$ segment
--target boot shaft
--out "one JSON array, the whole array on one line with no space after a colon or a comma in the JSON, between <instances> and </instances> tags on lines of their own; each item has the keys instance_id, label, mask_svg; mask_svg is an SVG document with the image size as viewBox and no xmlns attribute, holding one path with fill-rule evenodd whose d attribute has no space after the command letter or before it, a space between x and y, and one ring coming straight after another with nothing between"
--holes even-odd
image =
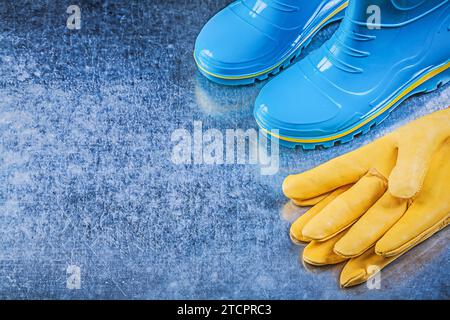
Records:
<instances>
[{"instance_id":1,"label":"boot shaft","mask_svg":"<svg viewBox=\"0 0 450 320\"><path fill-rule=\"evenodd\" d=\"M422 59L428 58L432 61L442 61L450 58L450 31L448 27L450 23L450 2L439 0L351 0L344 19L336 33L324 46L329 50L327 57L339 68L352 73L375 72L391 61L403 62L408 65L408 60L414 60L418 62ZM381 14L381 23L367 23L367 9L373 3L378 3Z\"/></svg>"},{"instance_id":2,"label":"boot shaft","mask_svg":"<svg viewBox=\"0 0 450 320\"><path fill-rule=\"evenodd\" d=\"M366 26L370 29L398 27L411 23L432 13L433 11L441 9L449 4L449 0L350 0L346 15L353 23Z\"/></svg>"}]
</instances>

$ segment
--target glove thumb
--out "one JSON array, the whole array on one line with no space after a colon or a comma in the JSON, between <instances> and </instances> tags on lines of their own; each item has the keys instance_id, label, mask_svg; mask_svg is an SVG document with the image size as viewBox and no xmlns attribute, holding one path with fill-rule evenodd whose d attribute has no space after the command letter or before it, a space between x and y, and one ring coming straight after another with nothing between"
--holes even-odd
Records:
<instances>
[{"instance_id":1,"label":"glove thumb","mask_svg":"<svg viewBox=\"0 0 450 320\"><path fill-rule=\"evenodd\" d=\"M400 144L398 148L398 155L396 167L392 171L389 177L389 192L395 197L405 199L410 199L420 192L422 186L430 165L431 160L441 144L436 143L436 141L426 141L429 139L421 139L414 141L408 141L408 145L404 145Z\"/></svg>"}]
</instances>

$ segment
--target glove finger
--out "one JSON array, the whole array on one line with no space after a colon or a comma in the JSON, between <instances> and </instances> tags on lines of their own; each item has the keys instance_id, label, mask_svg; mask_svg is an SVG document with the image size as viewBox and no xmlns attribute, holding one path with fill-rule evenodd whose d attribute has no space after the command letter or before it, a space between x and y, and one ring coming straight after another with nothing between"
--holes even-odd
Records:
<instances>
[{"instance_id":1,"label":"glove finger","mask_svg":"<svg viewBox=\"0 0 450 320\"><path fill-rule=\"evenodd\" d=\"M346 264L341 272L340 279L340 285L345 288L357 285L365 282L379 272L385 267L399 257L397 256L386 258L375 254L373 247L361 255L355 258L350 259Z\"/></svg>"},{"instance_id":2,"label":"glove finger","mask_svg":"<svg viewBox=\"0 0 450 320\"><path fill-rule=\"evenodd\" d=\"M395 164L396 156L396 150L390 138L385 137L354 151L334 159L313 169L300 174L288 176L283 183L283 192L289 198L298 201L305 199L311 199L330 192L342 186L355 183L371 168L376 166L378 171L387 177L391 170Z\"/></svg>"},{"instance_id":3,"label":"glove finger","mask_svg":"<svg viewBox=\"0 0 450 320\"><path fill-rule=\"evenodd\" d=\"M297 206L303 207L308 206L313 206L319 203L326 198L332 193L330 192L325 194L309 199L304 199L306 200L298 199L292 199L292 202Z\"/></svg>"},{"instance_id":4,"label":"glove finger","mask_svg":"<svg viewBox=\"0 0 450 320\"><path fill-rule=\"evenodd\" d=\"M450 217L450 201L448 201L448 193L450 189L450 148L450 142L448 142L437 152L432 162L422 190L407 211L402 217L377 243L375 249L376 253L380 255L387 256L397 255L406 251L434 234L448 225Z\"/></svg>"},{"instance_id":5,"label":"glove finger","mask_svg":"<svg viewBox=\"0 0 450 320\"><path fill-rule=\"evenodd\" d=\"M350 185L339 188L331 193L324 199L317 204L300 217L291 225L290 232L290 237L294 243L303 242L309 242L312 240L303 236L302 230L306 223L312 219L316 215L326 206L335 199L341 194L350 188Z\"/></svg>"},{"instance_id":6,"label":"glove finger","mask_svg":"<svg viewBox=\"0 0 450 320\"><path fill-rule=\"evenodd\" d=\"M386 257L394 256L405 252L411 249L411 248L424 241L439 231L448 226L450 219L449 208L443 211L427 206L415 205L414 203L405 214L376 244L375 250L377 254Z\"/></svg>"},{"instance_id":7,"label":"glove finger","mask_svg":"<svg viewBox=\"0 0 450 320\"><path fill-rule=\"evenodd\" d=\"M391 194L399 198L409 199L414 197L421 189L431 161L434 155L441 145L436 143L435 137L426 135L419 139L414 139L398 146L398 157L396 166L392 171L389 177L389 190ZM417 134L422 134L422 132L417 132Z\"/></svg>"},{"instance_id":8,"label":"glove finger","mask_svg":"<svg viewBox=\"0 0 450 320\"><path fill-rule=\"evenodd\" d=\"M329 203L326 207L309 220L303 228L302 233L304 237L319 241L324 241L330 238L351 226L357 220L384 194L387 188L387 182L385 178L372 169L367 174L348 190Z\"/></svg>"},{"instance_id":9,"label":"glove finger","mask_svg":"<svg viewBox=\"0 0 450 320\"><path fill-rule=\"evenodd\" d=\"M408 200L393 197L389 192L387 192L353 225L342 239L336 243L334 250L338 255L349 258L355 257L360 255L375 245L378 240L398 221L407 210Z\"/></svg>"},{"instance_id":10,"label":"glove finger","mask_svg":"<svg viewBox=\"0 0 450 320\"><path fill-rule=\"evenodd\" d=\"M303 261L307 263L312 265L319 266L337 264L348 259L343 257L336 255L333 250L335 243L341 239L345 232L343 232L328 240L323 242L313 241L306 246L303 251Z\"/></svg>"}]
</instances>

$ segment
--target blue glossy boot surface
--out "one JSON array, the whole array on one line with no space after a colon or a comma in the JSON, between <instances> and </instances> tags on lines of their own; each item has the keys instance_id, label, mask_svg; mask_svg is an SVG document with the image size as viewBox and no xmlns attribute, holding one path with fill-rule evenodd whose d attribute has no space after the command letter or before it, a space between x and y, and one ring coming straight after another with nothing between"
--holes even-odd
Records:
<instances>
[{"instance_id":1,"label":"blue glossy boot surface","mask_svg":"<svg viewBox=\"0 0 450 320\"><path fill-rule=\"evenodd\" d=\"M270 130L279 129L277 137L284 145L291 146L302 145L306 150L319 146L330 147L337 143L350 141L357 135L369 131L372 127L381 122L403 101L413 94L432 91L450 81L450 4L448 0L351 0L344 19L336 33L320 48L282 74L270 81L261 91L257 99L254 112L256 120L260 127L270 135ZM373 12L378 6L382 21L373 23L368 12Z\"/></svg>"},{"instance_id":2,"label":"blue glossy boot surface","mask_svg":"<svg viewBox=\"0 0 450 320\"><path fill-rule=\"evenodd\" d=\"M342 18L349 1L343 0L242 0L234 2L214 16L203 28L198 37L195 46L194 57L200 71L209 79L222 84L233 85L252 84L256 79L263 80L291 64L318 31L327 24Z\"/></svg>"}]
</instances>

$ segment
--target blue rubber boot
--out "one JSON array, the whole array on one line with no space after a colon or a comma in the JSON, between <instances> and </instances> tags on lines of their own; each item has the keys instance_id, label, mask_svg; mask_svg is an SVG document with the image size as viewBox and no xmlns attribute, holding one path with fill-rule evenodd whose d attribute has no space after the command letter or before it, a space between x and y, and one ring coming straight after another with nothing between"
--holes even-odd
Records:
<instances>
[{"instance_id":1,"label":"blue rubber boot","mask_svg":"<svg viewBox=\"0 0 450 320\"><path fill-rule=\"evenodd\" d=\"M206 77L215 82L230 85L252 84L256 79L263 80L291 64L318 31L327 24L343 18L345 10L348 4L348 0L242 0L234 2L214 16L203 28L198 37L195 46L194 57L199 69Z\"/></svg>"},{"instance_id":2,"label":"blue rubber boot","mask_svg":"<svg viewBox=\"0 0 450 320\"><path fill-rule=\"evenodd\" d=\"M413 94L432 91L450 81L450 2L446 0L350 0L344 19L333 37L321 47L264 86L257 99L254 112L257 123L268 135L276 135L271 130L278 129L280 142L289 147L300 145L305 149L312 149L318 146L330 147L338 143L351 141L356 135L369 131L372 127L381 122L403 101ZM381 16L381 21L373 20L379 12Z\"/></svg>"}]
</instances>

